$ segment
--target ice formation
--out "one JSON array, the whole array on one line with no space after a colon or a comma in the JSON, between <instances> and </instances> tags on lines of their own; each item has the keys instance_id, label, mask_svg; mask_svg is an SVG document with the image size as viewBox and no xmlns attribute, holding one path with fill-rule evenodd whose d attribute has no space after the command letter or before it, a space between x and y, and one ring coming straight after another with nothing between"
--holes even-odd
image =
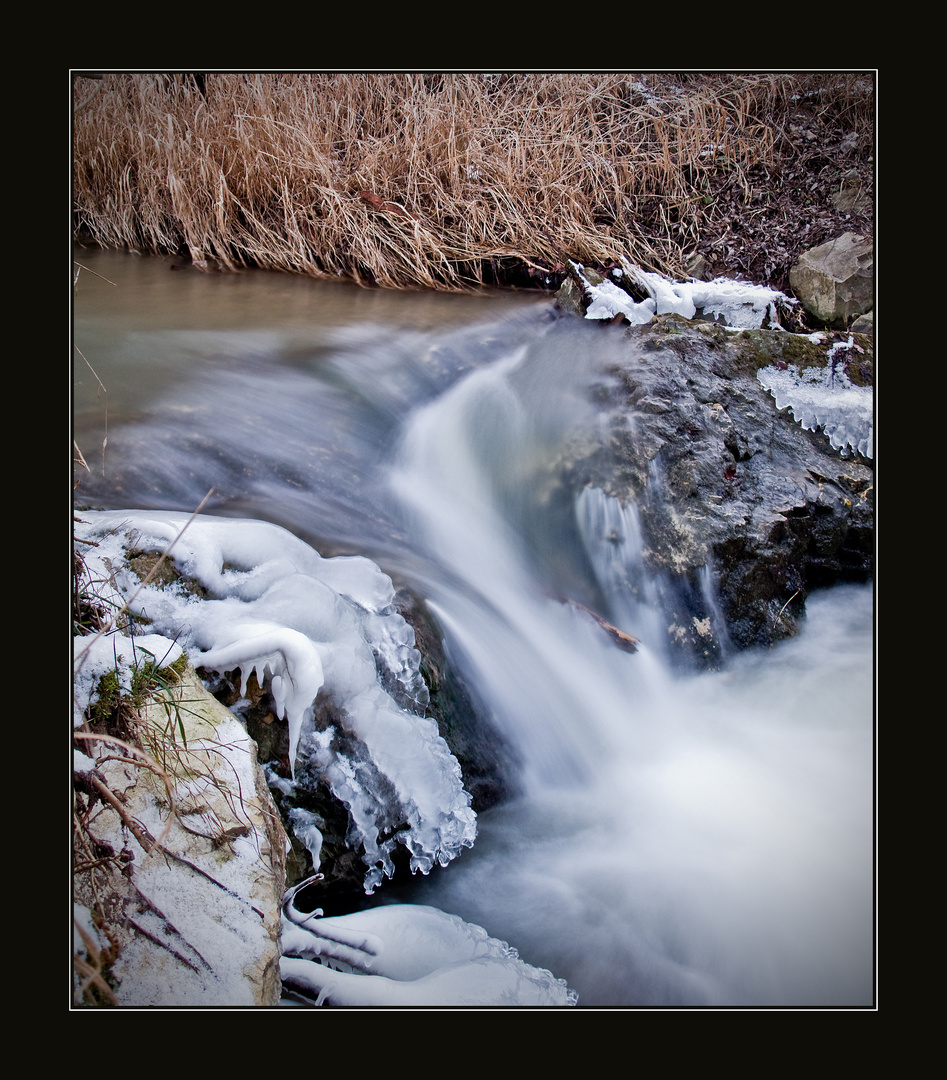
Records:
<instances>
[{"instance_id":1,"label":"ice formation","mask_svg":"<svg viewBox=\"0 0 947 1080\"><path fill-rule=\"evenodd\" d=\"M306 915L292 907L293 890L284 905L281 970L284 985L295 989L319 1005L326 1003L338 1006L568 1006L576 1004L577 994L548 970L532 967L520 959L517 951L502 941L489 937L485 930L438 909L422 905L386 905L339 917L324 918L319 911Z\"/></svg>"},{"instance_id":2,"label":"ice formation","mask_svg":"<svg viewBox=\"0 0 947 1080\"><path fill-rule=\"evenodd\" d=\"M605 280L595 285L585 276L582 265L572 264L585 286L589 298L586 319L610 319L621 313L634 325L647 323L654 315L677 314L692 320L698 312L720 318L726 326L736 329L760 328L767 320L770 326L779 326L778 306L793 303L783 293L763 286L722 278L707 282L677 282L628 264L611 272L618 279L625 277L649 296L640 303L613 281ZM759 382L774 395L779 409L790 407L795 418L806 430L824 429L833 447L845 454L854 449L867 458L873 457L873 388L853 385L835 360L835 352L854 347L851 337L847 343L836 343L828 351L829 364L825 369L765 368L758 372Z\"/></svg>"},{"instance_id":3,"label":"ice formation","mask_svg":"<svg viewBox=\"0 0 947 1080\"><path fill-rule=\"evenodd\" d=\"M804 429L814 431L821 427L835 449L845 454L854 449L867 458L873 458L873 388L854 385L834 358L839 345L851 349L854 340L850 337L847 343L837 343L830 348L827 366L800 369L790 364L786 368L768 367L760 369L757 374L759 383L774 396L777 409L790 408L794 418Z\"/></svg>"},{"instance_id":4,"label":"ice formation","mask_svg":"<svg viewBox=\"0 0 947 1080\"><path fill-rule=\"evenodd\" d=\"M392 606L395 588L373 562L361 557L324 558L289 532L266 522L224 519L171 512L113 511L82 513L75 534L96 543L89 556L101 569L90 568L102 581L111 578L121 598L148 623L153 650L164 637L164 648L183 647L194 666L222 673L240 669L244 692L251 671L266 685L290 729L292 767L314 770L349 810L355 840L363 845L367 893L393 872L392 853L399 842L409 849L411 868L426 873L436 864L444 865L474 843L477 821L456 760L425 711L427 691L420 673L413 630ZM166 550L184 576L201 584L208 594L204 599L177 588L144 587L124 563L124 548L158 552ZM77 645L77 710L88 704L100 665L115 657L114 634L93 644L82 639ZM315 726L316 697L332 702L337 725Z\"/></svg>"},{"instance_id":5,"label":"ice formation","mask_svg":"<svg viewBox=\"0 0 947 1080\"><path fill-rule=\"evenodd\" d=\"M698 311L721 318L726 325L736 328L760 328L768 318L770 325L778 325L778 305L791 303L783 293L763 286L722 278L707 282L698 281L676 282L657 274L644 271L629 264L612 272L617 278L626 277L633 285L649 294L645 300L638 302L623 288L608 279L594 285L586 278L580 265L573 263L574 269L582 276L589 299L585 317L589 319L611 319L620 312L634 325L647 323L653 315L679 314L688 319L694 318Z\"/></svg>"}]
</instances>

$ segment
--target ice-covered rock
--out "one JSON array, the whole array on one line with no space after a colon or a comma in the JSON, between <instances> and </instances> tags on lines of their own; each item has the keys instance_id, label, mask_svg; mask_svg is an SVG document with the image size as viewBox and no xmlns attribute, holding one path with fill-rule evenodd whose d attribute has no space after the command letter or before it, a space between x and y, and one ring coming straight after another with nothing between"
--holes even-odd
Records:
<instances>
[{"instance_id":1,"label":"ice-covered rock","mask_svg":"<svg viewBox=\"0 0 947 1080\"><path fill-rule=\"evenodd\" d=\"M284 906L282 981L316 1003L353 1007L393 1006L412 1007L435 1006L570 1006L576 1004L577 994L547 970L527 965L508 944L490 937L484 929L438 909L421 905L388 905L339 917L323 918L319 912L307 917L294 909L290 903Z\"/></svg>"},{"instance_id":2,"label":"ice-covered rock","mask_svg":"<svg viewBox=\"0 0 947 1080\"><path fill-rule=\"evenodd\" d=\"M244 690L251 673L269 689L278 712L289 722L292 766L314 770L350 812L353 845L362 845L368 892L395 871L391 856L399 843L409 850L411 870L427 873L436 864L444 865L474 843L476 820L458 765L432 719L423 715L427 699L411 628L393 607L394 586L375 564L361 556L327 559L285 530L267 523L169 512L113 511L83 513L75 531L98 545L92 557L106 561L118 592L150 629L182 645L195 667L224 674L239 670ZM168 552L183 577L202 586L205 596L181 587L144 586L124 563L126 551ZM316 721L316 700L332 704L333 723Z\"/></svg>"},{"instance_id":3,"label":"ice-covered rock","mask_svg":"<svg viewBox=\"0 0 947 1080\"><path fill-rule=\"evenodd\" d=\"M822 428L834 449L849 455L853 449L866 458L873 458L873 387L854 385L839 365L833 363L824 367L769 366L758 370L757 377L762 386L773 395L778 409L788 408L797 422L806 430L815 431Z\"/></svg>"},{"instance_id":4,"label":"ice-covered rock","mask_svg":"<svg viewBox=\"0 0 947 1080\"><path fill-rule=\"evenodd\" d=\"M592 320L609 320L622 314L632 326L646 323L655 315L675 314L691 320L699 313L717 319L734 328L760 328L768 321L771 326L779 325L779 305L788 306L791 302L783 293L767 287L724 278L709 281L676 281L629 264L613 271L616 280L601 279L578 264L572 263L573 271L582 287L585 303L584 318ZM624 284L645 295L645 299L636 301Z\"/></svg>"},{"instance_id":5,"label":"ice-covered rock","mask_svg":"<svg viewBox=\"0 0 947 1080\"><path fill-rule=\"evenodd\" d=\"M252 743L237 718L207 692L192 669L186 668L181 678L152 693L138 709L137 727L149 752L84 729L77 738L88 753L75 755L77 806L84 810L77 833L73 899L84 916L76 930L83 948L77 964L76 1002L91 1005L104 1000L123 1007L274 1006L280 1002L280 906L284 890L286 839ZM94 909L100 929L93 938L88 929ZM107 635L117 649L122 635ZM89 860L90 848L100 857Z\"/></svg>"}]
</instances>

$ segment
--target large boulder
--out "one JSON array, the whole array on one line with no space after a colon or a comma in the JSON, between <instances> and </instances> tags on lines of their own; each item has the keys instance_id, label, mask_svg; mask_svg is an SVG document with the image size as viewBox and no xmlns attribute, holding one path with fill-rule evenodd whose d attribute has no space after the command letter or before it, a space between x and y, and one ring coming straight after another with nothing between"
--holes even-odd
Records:
<instances>
[{"instance_id":1,"label":"large boulder","mask_svg":"<svg viewBox=\"0 0 947 1080\"><path fill-rule=\"evenodd\" d=\"M848 232L834 240L805 252L790 271L790 283L797 297L807 312L825 326L839 326L845 324L852 318L872 310L874 305L873 246L872 240Z\"/></svg>"},{"instance_id":2,"label":"large boulder","mask_svg":"<svg viewBox=\"0 0 947 1080\"><path fill-rule=\"evenodd\" d=\"M684 664L715 665L727 648L765 647L796 632L810 590L843 582L865 582L871 579L873 558L873 471L871 462L851 447L837 448L818 426L806 431L789 408L781 408L756 376L759 371L833 372L866 395L872 378L872 338L846 334L803 335L764 329L738 331L669 314L621 331L629 340L595 392L607 416L608 439L573 460L563 497L569 501L584 486L623 506L635 505L645 564L655 582L669 648ZM633 635L642 628L626 626Z\"/></svg>"},{"instance_id":3,"label":"large boulder","mask_svg":"<svg viewBox=\"0 0 947 1080\"><path fill-rule=\"evenodd\" d=\"M224 1006L274 1006L280 1001L280 915L285 883L286 836L257 759L256 747L234 715L210 695L189 666L180 680L152 695L132 721L139 739L120 740L93 730L82 740L90 762L75 775L77 817L74 888L77 922L77 974L86 976L77 987L77 1003L141 1007Z\"/></svg>"}]
</instances>

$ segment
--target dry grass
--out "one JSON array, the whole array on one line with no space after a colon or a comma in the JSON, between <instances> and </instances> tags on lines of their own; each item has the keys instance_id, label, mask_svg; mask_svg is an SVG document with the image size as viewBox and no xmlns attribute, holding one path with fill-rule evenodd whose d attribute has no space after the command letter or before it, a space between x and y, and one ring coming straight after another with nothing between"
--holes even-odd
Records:
<instances>
[{"instance_id":1,"label":"dry grass","mask_svg":"<svg viewBox=\"0 0 947 1080\"><path fill-rule=\"evenodd\" d=\"M714 215L706 193L724 177L749 199L748 169L772 164L800 94L845 117L848 126L870 140L874 112L872 78L853 74L758 75L506 74L208 74L201 88L190 76L137 74L76 79L74 101L74 195L76 228L100 244L160 253L187 253L198 267L264 267L318 276L339 274L382 286L461 289L559 273L569 258L598 267L626 259L645 268L678 275Z\"/></svg>"}]
</instances>

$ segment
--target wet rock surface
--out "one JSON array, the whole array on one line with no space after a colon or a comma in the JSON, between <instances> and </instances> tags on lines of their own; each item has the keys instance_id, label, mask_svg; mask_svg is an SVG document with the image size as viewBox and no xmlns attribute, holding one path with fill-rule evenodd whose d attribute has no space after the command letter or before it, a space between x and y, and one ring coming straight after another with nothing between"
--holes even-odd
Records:
<instances>
[{"instance_id":1,"label":"wet rock surface","mask_svg":"<svg viewBox=\"0 0 947 1080\"><path fill-rule=\"evenodd\" d=\"M873 562L873 470L871 461L834 450L823 433L803 430L787 408L781 411L756 378L757 369L776 364L825 365L830 342L776 330L736 331L679 316L661 316L642 326L602 330L627 336L627 359L608 368L595 392L608 418L609 441L575 466L574 481L596 486L624 503L635 500L640 518L647 564L661 583L670 640L683 659L704 666L715 662L726 647L766 646L795 633L810 591L837 583L869 581ZM873 354L870 339L858 336L858 378L871 384ZM709 570L717 620L700 576ZM712 637L689 628L706 627L708 618L717 625Z\"/></svg>"}]
</instances>

